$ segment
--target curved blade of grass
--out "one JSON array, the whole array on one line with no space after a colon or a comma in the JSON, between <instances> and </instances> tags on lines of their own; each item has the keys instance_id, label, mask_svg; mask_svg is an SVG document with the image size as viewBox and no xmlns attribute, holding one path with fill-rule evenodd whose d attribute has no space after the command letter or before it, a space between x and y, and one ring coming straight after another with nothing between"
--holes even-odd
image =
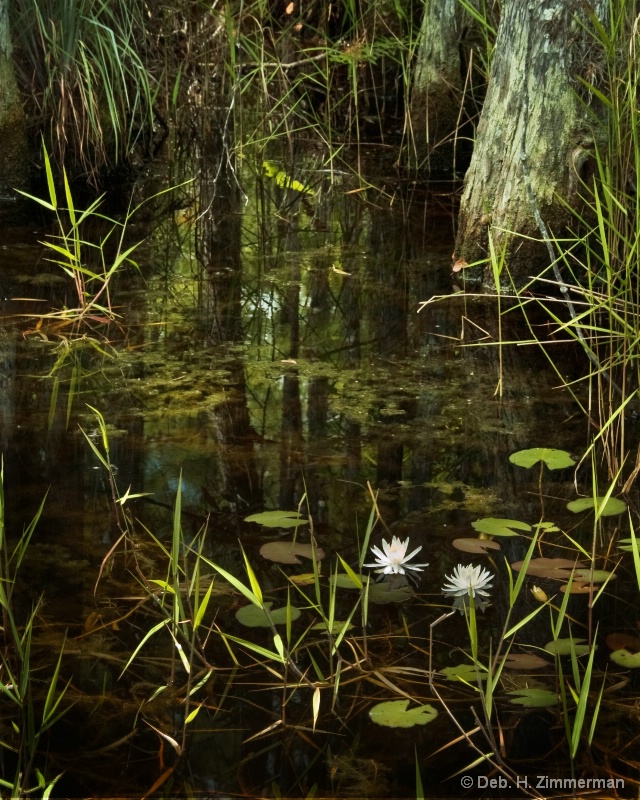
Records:
<instances>
[{"instance_id":1,"label":"curved blade of grass","mask_svg":"<svg viewBox=\"0 0 640 800\"><path fill-rule=\"evenodd\" d=\"M162 620L150 629L137 646L117 679L121 679L143 646L154 634L168 624L168 620Z\"/></svg>"}]
</instances>

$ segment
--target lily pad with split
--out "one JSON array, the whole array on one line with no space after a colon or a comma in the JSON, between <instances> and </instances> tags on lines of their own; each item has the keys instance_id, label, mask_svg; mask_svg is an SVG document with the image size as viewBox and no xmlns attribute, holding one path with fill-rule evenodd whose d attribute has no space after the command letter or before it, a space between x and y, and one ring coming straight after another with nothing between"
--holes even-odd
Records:
<instances>
[{"instance_id":1,"label":"lily pad with split","mask_svg":"<svg viewBox=\"0 0 640 800\"><path fill-rule=\"evenodd\" d=\"M360 590L361 587L354 583L354 582L348 574L344 573L338 573L330 576L329 581L330 585L334 585L340 588L355 590ZM369 576L362 576L363 585L369 581Z\"/></svg>"},{"instance_id":2,"label":"lily pad with split","mask_svg":"<svg viewBox=\"0 0 640 800\"><path fill-rule=\"evenodd\" d=\"M586 644L582 643L588 640L581 638L565 638L548 642L544 648L548 653L564 656L570 655L573 650L577 656L581 656L590 652L590 647Z\"/></svg>"},{"instance_id":3,"label":"lily pad with split","mask_svg":"<svg viewBox=\"0 0 640 800\"><path fill-rule=\"evenodd\" d=\"M631 537L620 539L617 545L618 549L624 551L629 552L633 552L633 538ZM636 537L636 540L639 551L640 549L640 538Z\"/></svg>"},{"instance_id":4,"label":"lily pad with split","mask_svg":"<svg viewBox=\"0 0 640 800\"><path fill-rule=\"evenodd\" d=\"M298 564L302 563L296 556L300 556L311 559L313 558L314 549L312 545L298 542L278 540L266 543L260 548L260 553L264 558L278 563L291 564ZM315 547L315 556L316 560L322 560L325 556L324 552L321 548Z\"/></svg>"},{"instance_id":5,"label":"lily pad with split","mask_svg":"<svg viewBox=\"0 0 640 800\"><path fill-rule=\"evenodd\" d=\"M606 570L592 570L588 568L577 568L574 572L574 579L578 581L595 583L593 584L603 583L608 580L616 579L618 577L613 573Z\"/></svg>"},{"instance_id":6,"label":"lily pad with split","mask_svg":"<svg viewBox=\"0 0 640 800\"><path fill-rule=\"evenodd\" d=\"M615 650L615 651L610 654L610 659L619 666L626 668L640 668L640 653L632 653L625 648Z\"/></svg>"},{"instance_id":7,"label":"lily pad with split","mask_svg":"<svg viewBox=\"0 0 640 800\"><path fill-rule=\"evenodd\" d=\"M302 574L288 576L292 583L301 586L314 584L317 576L313 573L300 573Z\"/></svg>"},{"instance_id":8,"label":"lily pad with split","mask_svg":"<svg viewBox=\"0 0 640 800\"><path fill-rule=\"evenodd\" d=\"M555 692L549 690L538 688L528 688L510 691L506 693L514 698L509 702L529 708L538 708L551 707L558 704L558 698Z\"/></svg>"},{"instance_id":9,"label":"lily pad with split","mask_svg":"<svg viewBox=\"0 0 640 800\"><path fill-rule=\"evenodd\" d=\"M347 625L346 630L353 629L354 625L345 621L334 620L331 629L331 634L335 636L339 635ZM311 625L311 630L317 630L326 633L328 630L328 625L324 622L319 622L312 626Z\"/></svg>"},{"instance_id":10,"label":"lily pad with split","mask_svg":"<svg viewBox=\"0 0 640 800\"><path fill-rule=\"evenodd\" d=\"M567 594L567 590L570 594L579 595L590 595L599 589L593 584L587 583L587 584L577 581L573 581L569 587L569 584L564 584L560 586L560 591Z\"/></svg>"},{"instance_id":11,"label":"lily pad with split","mask_svg":"<svg viewBox=\"0 0 640 800\"><path fill-rule=\"evenodd\" d=\"M439 672L449 681L456 681L469 683L475 685L478 680L486 680L487 674L486 668L467 663L463 663L453 666L444 668Z\"/></svg>"},{"instance_id":12,"label":"lily pad with split","mask_svg":"<svg viewBox=\"0 0 640 800\"><path fill-rule=\"evenodd\" d=\"M567 509L575 513L598 508L600 516L614 516L623 513L627 508L627 504L619 498L609 497L606 501L604 497L583 497L567 503Z\"/></svg>"},{"instance_id":13,"label":"lily pad with split","mask_svg":"<svg viewBox=\"0 0 640 800\"><path fill-rule=\"evenodd\" d=\"M509 519L487 517L476 520L471 523L472 527L479 532L493 536L511 537L519 535L518 531L531 531L531 525L522 521Z\"/></svg>"},{"instance_id":14,"label":"lily pad with split","mask_svg":"<svg viewBox=\"0 0 640 800\"><path fill-rule=\"evenodd\" d=\"M271 611L272 602L264 602L265 610L253 604L242 607L236 611L235 616L240 623L248 627L271 627L271 623L276 624L285 624L287 620L287 607L282 607ZM292 622L296 620L300 617L301 613L300 609L291 605L289 609Z\"/></svg>"},{"instance_id":15,"label":"lily pad with split","mask_svg":"<svg viewBox=\"0 0 640 800\"><path fill-rule=\"evenodd\" d=\"M410 709L406 709L409 703L407 699L382 702L372 707L369 712L370 719L377 724L395 728L409 728L419 725L424 725L434 720L438 714L437 710L429 704Z\"/></svg>"},{"instance_id":16,"label":"lily pad with split","mask_svg":"<svg viewBox=\"0 0 640 800\"><path fill-rule=\"evenodd\" d=\"M501 548L499 543L486 539L482 539L471 537L466 538L459 538L452 541L452 546L460 551L473 554L479 554L486 555L489 550L500 550Z\"/></svg>"},{"instance_id":17,"label":"lily pad with split","mask_svg":"<svg viewBox=\"0 0 640 800\"><path fill-rule=\"evenodd\" d=\"M244 519L247 522L253 522L268 528L284 528L297 527L305 524L309 521L303 517L301 513L294 511L270 510L250 515Z\"/></svg>"},{"instance_id":18,"label":"lily pad with split","mask_svg":"<svg viewBox=\"0 0 640 800\"><path fill-rule=\"evenodd\" d=\"M375 583L370 586L368 596L369 602L376 604L395 603L405 602L413 597L413 592L409 586L393 587L384 582L379 583Z\"/></svg>"},{"instance_id":19,"label":"lily pad with split","mask_svg":"<svg viewBox=\"0 0 640 800\"><path fill-rule=\"evenodd\" d=\"M542 658L534 654L526 653L510 653L505 660L505 667L509 669L526 671L544 668L550 666L549 662Z\"/></svg>"},{"instance_id":20,"label":"lily pad with split","mask_svg":"<svg viewBox=\"0 0 640 800\"><path fill-rule=\"evenodd\" d=\"M548 532L557 532L561 529L554 523L546 521L541 521L543 522L535 523L534 527L541 531Z\"/></svg>"},{"instance_id":21,"label":"lily pad with split","mask_svg":"<svg viewBox=\"0 0 640 800\"><path fill-rule=\"evenodd\" d=\"M584 569L585 565L583 563L568 559L560 558L538 558L530 560L526 572L527 575L565 581L568 581L574 569ZM519 571L522 569L524 562L520 561L511 565L514 571Z\"/></svg>"},{"instance_id":22,"label":"lily pad with split","mask_svg":"<svg viewBox=\"0 0 640 800\"><path fill-rule=\"evenodd\" d=\"M539 462L543 463L551 470L564 469L572 467L577 463L569 453L563 450L541 447L543 448L531 448L515 452L509 456L509 461L514 464L526 468L530 468Z\"/></svg>"},{"instance_id":23,"label":"lily pad with split","mask_svg":"<svg viewBox=\"0 0 640 800\"><path fill-rule=\"evenodd\" d=\"M633 653L640 652L640 639L637 637L629 634L617 632L606 635L605 641L608 647L612 650L618 650L625 649Z\"/></svg>"}]
</instances>

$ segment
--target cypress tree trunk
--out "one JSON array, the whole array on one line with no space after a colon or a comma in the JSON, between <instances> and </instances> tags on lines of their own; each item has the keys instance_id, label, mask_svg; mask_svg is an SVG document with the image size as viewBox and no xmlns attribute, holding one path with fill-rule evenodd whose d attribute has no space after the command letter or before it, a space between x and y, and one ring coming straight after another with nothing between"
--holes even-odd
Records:
<instances>
[{"instance_id":1,"label":"cypress tree trunk","mask_svg":"<svg viewBox=\"0 0 640 800\"><path fill-rule=\"evenodd\" d=\"M462 81L459 49L461 8L459 0L427 0L422 21L411 93L411 113L414 153L417 167L428 161L430 167L435 147L441 151L435 154L439 164L449 158L449 168L452 148L442 145L457 127L462 95Z\"/></svg>"},{"instance_id":2,"label":"cypress tree trunk","mask_svg":"<svg viewBox=\"0 0 640 800\"><path fill-rule=\"evenodd\" d=\"M488 90L479 125L471 163L465 178L456 245L456 256L470 263L487 256L489 229L498 251L505 247L505 264L512 278L521 283L549 261L544 244L512 235L503 231L541 239L541 233L533 211L538 211L545 225L557 236L572 218L559 198L578 208L580 181L591 169L594 140L586 109L575 93L579 85L576 77L588 62L586 51L593 41L579 23L588 24L585 7L568 0L504 0ZM592 7L600 19L605 17L607 1L597 0Z\"/></svg>"},{"instance_id":3,"label":"cypress tree trunk","mask_svg":"<svg viewBox=\"0 0 640 800\"><path fill-rule=\"evenodd\" d=\"M8 0L0 0L0 141L2 145L0 149L0 203L4 199L15 198L14 188L27 188L29 181L29 167L25 118L17 86L11 54L12 50L9 25Z\"/></svg>"}]
</instances>

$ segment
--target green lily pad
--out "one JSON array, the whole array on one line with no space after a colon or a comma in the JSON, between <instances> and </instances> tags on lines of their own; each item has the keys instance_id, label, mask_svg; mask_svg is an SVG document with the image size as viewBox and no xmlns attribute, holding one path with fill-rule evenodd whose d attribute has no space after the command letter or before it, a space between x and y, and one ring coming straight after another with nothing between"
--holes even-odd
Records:
<instances>
[{"instance_id":1,"label":"green lily pad","mask_svg":"<svg viewBox=\"0 0 640 800\"><path fill-rule=\"evenodd\" d=\"M355 590L359 590L361 588L356 585L348 574L344 573L339 573L330 577L329 580L330 585L334 585L340 588ZM369 576L362 576L363 585L369 581Z\"/></svg>"},{"instance_id":2,"label":"green lily pad","mask_svg":"<svg viewBox=\"0 0 640 800\"><path fill-rule=\"evenodd\" d=\"M403 602L412 598L414 594L408 585L398 587L391 584L387 581L378 583L370 582L368 597L369 602L377 604L394 603ZM341 588L353 590L359 590L359 588L346 573L339 573L336 575L332 575L329 580L331 585L335 585ZM368 576L362 576L363 583L366 584L369 580Z\"/></svg>"},{"instance_id":3,"label":"green lily pad","mask_svg":"<svg viewBox=\"0 0 640 800\"><path fill-rule=\"evenodd\" d=\"M594 570L592 571L588 568L582 568L578 569L575 569L573 574L574 580L587 583L599 584L612 579L617 579L616 575L609 571L603 570Z\"/></svg>"},{"instance_id":4,"label":"green lily pad","mask_svg":"<svg viewBox=\"0 0 640 800\"><path fill-rule=\"evenodd\" d=\"M544 522L535 523L534 527L542 531L551 532L557 532L561 530L555 523L542 521Z\"/></svg>"},{"instance_id":5,"label":"green lily pad","mask_svg":"<svg viewBox=\"0 0 640 800\"><path fill-rule=\"evenodd\" d=\"M354 625L345 621L334 620L332 626L331 630L331 634L336 636L340 634L347 624L347 630L353 629ZM312 626L311 625L311 630L317 630L326 633L328 629L328 625L324 622L320 622Z\"/></svg>"},{"instance_id":6,"label":"green lily pad","mask_svg":"<svg viewBox=\"0 0 640 800\"><path fill-rule=\"evenodd\" d=\"M610 658L612 661L620 666L627 668L640 668L640 653L632 653L626 649L622 648L614 651L610 654Z\"/></svg>"},{"instance_id":7,"label":"green lily pad","mask_svg":"<svg viewBox=\"0 0 640 800\"><path fill-rule=\"evenodd\" d=\"M507 537L520 535L516 531L531 531L531 525L517 520L487 517L479 519L471 523L472 527L479 532L494 536L505 536Z\"/></svg>"},{"instance_id":8,"label":"green lily pad","mask_svg":"<svg viewBox=\"0 0 640 800\"><path fill-rule=\"evenodd\" d=\"M624 512L627 508L627 503L617 498L611 497L605 502L605 497L583 497L567 503L567 509L575 513L578 513L583 511L593 509L597 504L601 516L613 516Z\"/></svg>"},{"instance_id":9,"label":"green lily pad","mask_svg":"<svg viewBox=\"0 0 640 800\"><path fill-rule=\"evenodd\" d=\"M387 584L383 582L381 583L375 583L370 586L368 596L369 602L376 604L395 603L405 602L413 597L413 592L409 586L405 586L397 588L392 588Z\"/></svg>"},{"instance_id":10,"label":"green lily pad","mask_svg":"<svg viewBox=\"0 0 640 800\"><path fill-rule=\"evenodd\" d=\"M277 540L266 543L261 547L260 552L263 557L267 559L278 563L293 564L298 564L302 563L296 556L301 556L311 559L313 558L314 549L312 545L303 543L289 541ZM315 547L315 556L316 560L322 560L325 556L324 552L321 548Z\"/></svg>"},{"instance_id":11,"label":"green lily pad","mask_svg":"<svg viewBox=\"0 0 640 800\"><path fill-rule=\"evenodd\" d=\"M486 680L487 672L486 668L467 663L463 663L455 666L443 668L439 673L445 676L448 681L458 681L470 683L475 685L478 679L482 680Z\"/></svg>"},{"instance_id":12,"label":"green lily pad","mask_svg":"<svg viewBox=\"0 0 640 800\"><path fill-rule=\"evenodd\" d=\"M559 639L547 643L544 648L548 652L552 654L557 654L561 656L571 655L572 648L575 652L576 656L580 656L589 653L590 649L588 645L581 644L587 640L580 638L570 639L572 638L567 638L563 639Z\"/></svg>"},{"instance_id":13,"label":"green lily pad","mask_svg":"<svg viewBox=\"0 0 640 800\"><path fill-rule=\"evenodd\" d=\"M554 706L558 704L558 698L555 692L538 688L529 688L510 691L507 694L515 698L509 702L529 708L541 708Z\"/></svg>"},{"instance_id":14,"label":"green lily pad","mask_svg":"<svg viewBox=\"0 0 640 800\"><path fill-rule=\"evenodd\" d=\"M564 469L574 466L576 462L567 451L551 448L532 448L515 452L509 456L509 461L514 464L526 468L530 468L540 461L544 463L551 470Z\"/></svg>"},{"instance_id":15,"label":"green lily pad","mask_svg":"<svg viewBox=\"0 0 640 800\"><path fill-rule=\"evenodd\" d=\"M274 528L285 528L296 527L306 524L308 520L302 516L299 512L291 511L271 510L254 514L247 517L245 521L259 524L265 527Z\"/></svg>"},{"instance_id":16,"label":"green lily pad","mask_svg":"<svg viewBox=\"0 0 640 800\"><path fill-rule=\"evenodd\" d=\"M397 728L410 728L416 725L423 725L427 724L436 718L438 714L437 710L431 705L425 705L410 709L406 709L409 703L408 699L381 702L370 709L369 715L373 722L380 725Z\"/></svg>"},{"instance_id":17,"label":"green lily pad","mask_svg":"<svg viewBox=\"0 0 640 800\"><path fill-rule=\"evenodd\" d=\"M271 612L272 602L265 602L264 605L268 614L262 609L253 604L242 607L236 611L235 616L240 623L248 627L270 627L269 617L274 624L285 624L287 619L287 607L281 607ZM301 610L294 606L290 606L291 621L297 620L301 614Z\"/></svg>"}]
</instances>

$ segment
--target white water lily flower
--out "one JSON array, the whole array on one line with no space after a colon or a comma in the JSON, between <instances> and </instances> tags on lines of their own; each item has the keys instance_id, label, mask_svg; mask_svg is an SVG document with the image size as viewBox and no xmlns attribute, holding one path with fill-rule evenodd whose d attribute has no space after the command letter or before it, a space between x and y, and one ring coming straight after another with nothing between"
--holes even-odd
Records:
<instances>
[{"instance_id":1,"label":"white water lily flower","mask_svg":"<svg viewBox=\"0 0 640 800\"><path fill-rule=\"evenodd\" d=\"M407 562L421 550L422 546L418 547L407 556L406 553L409 543L409 537L402 543L398 537L394 536L390 545L386 540L382 539L382 552L377 546L372 546L371 549L376 558L376 562L372 564L365 564L364 567L381 567L375 571L383 575L396 574L405 575L405 569L420 571L429 564L426 563L422 564L408 564Z\"/></svg>"},{"instance_id":2,"label":"white water lily flower","mask_svg":"<svg viewBox=\"0 0 640 800\"><path fill-rule=\"evenodd\" d=\"M450 582L445 584L442 590L444 594L459 598L466 595L473 597L477 595L487 597L489 596L489 592L484 590L491 588L491 582L494 576L487 570L479 566L468 565L464 566L459 563L455 568L451 576L445 576L445 580Z\"/></svg>"}]
</instances>

